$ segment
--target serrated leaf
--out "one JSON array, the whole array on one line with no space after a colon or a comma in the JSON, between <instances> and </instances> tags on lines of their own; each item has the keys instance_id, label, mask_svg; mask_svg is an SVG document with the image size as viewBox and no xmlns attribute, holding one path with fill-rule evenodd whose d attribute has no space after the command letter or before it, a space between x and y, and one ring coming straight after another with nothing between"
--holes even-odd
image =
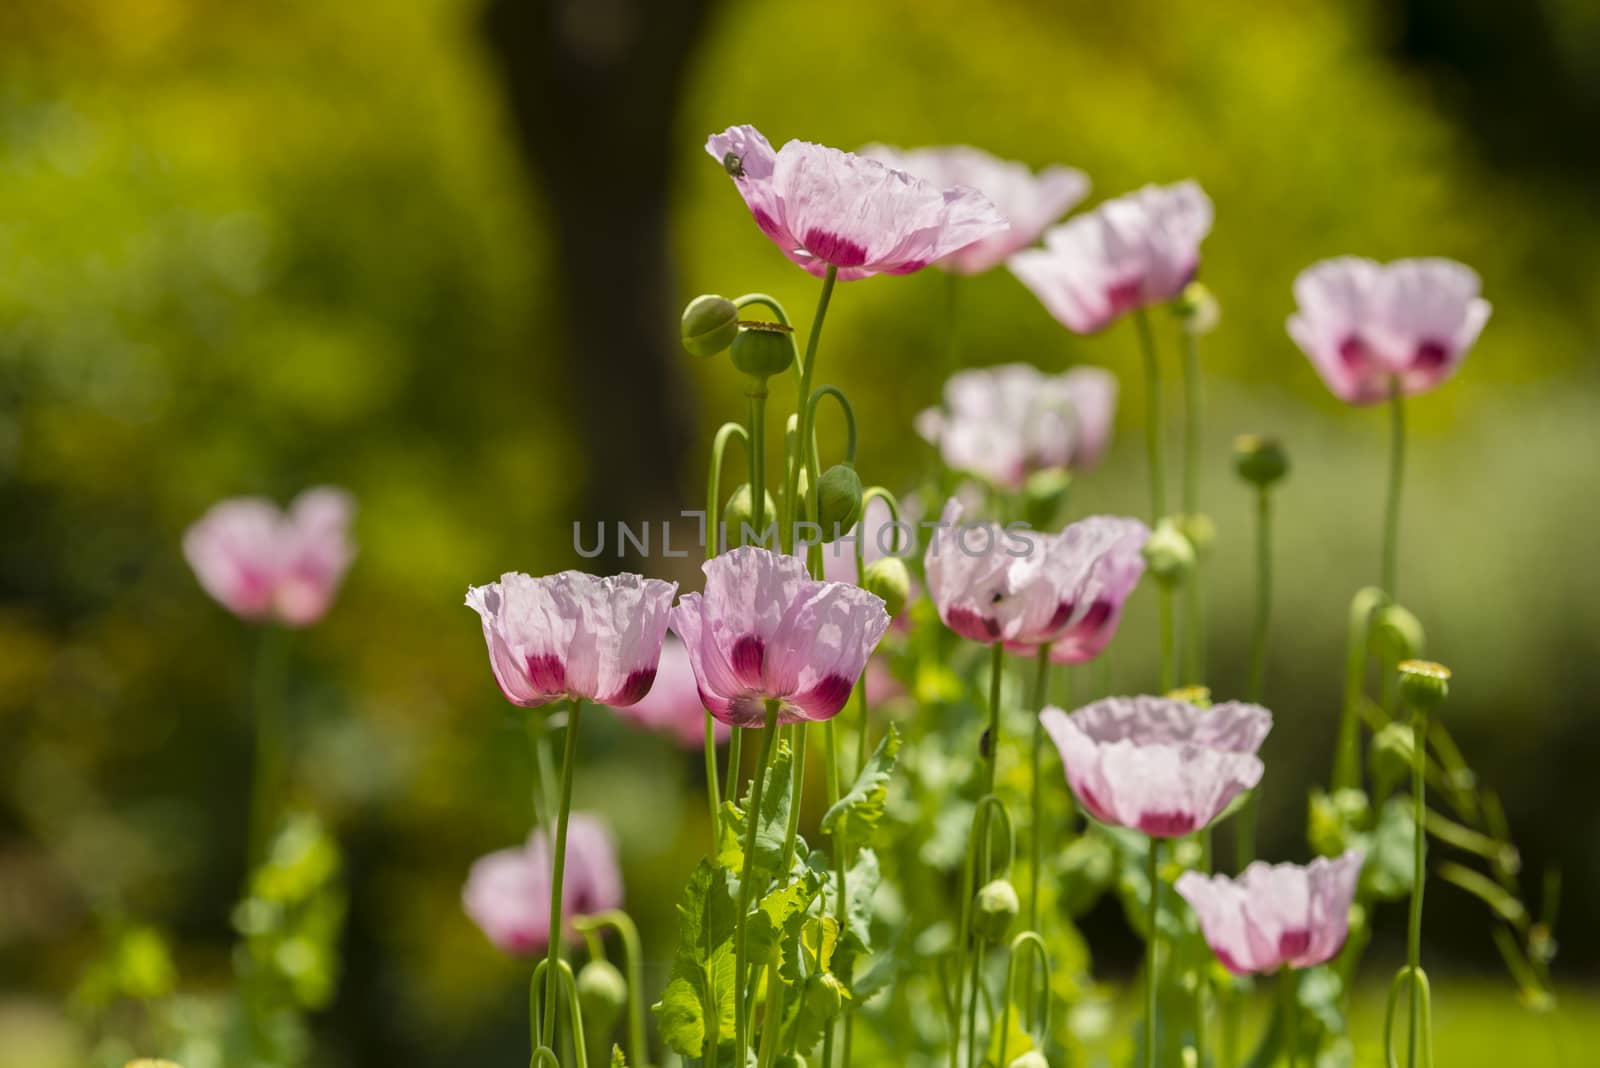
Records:
<instances>
[{"instance_id":1,"label":"serrated leaf","mask_svg":"<svg viewBox=\"0 0 1600 1068\"><path fill-rule=\"evenodd\" d=\"M821 892L824 881L822 874L801 866L794 874L793 881L768 893L752 912L747 924L747 954L751 960L763 960L772 948L796 937L804 925L808 909Z\"/></svg>"},{"instance_id":2,"label":"serrated leaf","mask_svg":"<svg viewBox=\"0 0 1600 1068\"><path fill-rule=\"evenodd\" d=\"M763 783L760 811L757 820L754 854L748 872L756 874L758 886L779 873L791 804L793 758L787 742L779 741ZM723 808L722 832L718 844L718 863L726 869L745 871L744 845L747 829L746 816L752 805L754 786L753 780L739 806L725 801Z\"/></svg>"},{"instance_id":3,"label":"serrated leaf","mask_svg":"<svg viewBox=\"0 0 1600 1068\"><path fill-rule=\"evenodd\" d=\"M731 1041L734 1033L733 990L734 957L733 942L737 882L733 874L703 859L691 876L678 905L679 943L675 954L671 979L654 1009L662 1039L680 1055L698 1059L704 1055L709 1025L715 1025L718 1042Z\"/></svg>"},{"instance_id":4,"label":"serrated leaf","mask_svg":"<svg viewBox=\"0 0 1600 1068\"><path fill-rule=\"evenodd\" d=\"M822 830L848 846L864 845L869 840L883 816L890 782L902 741L896 727L892 725L864 767L851 789L827 810L821 822Z\"/></svg>"}]
</instances>

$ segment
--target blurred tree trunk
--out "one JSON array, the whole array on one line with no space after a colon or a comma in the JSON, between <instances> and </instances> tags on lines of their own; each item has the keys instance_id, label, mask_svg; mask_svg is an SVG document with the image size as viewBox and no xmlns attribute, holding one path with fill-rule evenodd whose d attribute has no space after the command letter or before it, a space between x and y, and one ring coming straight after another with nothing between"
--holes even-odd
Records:
<instances>
[{"instance_id":1,"label":"blurred tree trunk","mask_svg":"<svg viewBox=\"0 0 1600 1068\"><path fill-rule=\"evenodd\" d=\"M545 195L556 232L559 292L567 331L572 430L590 464L584 505L588 519L606 522L675 515L685 497L676 490L684 468L693 414L682 376L669 231L671 141L683 77L714 0L488 0L484 28L503 75L511 113L531 175Z\"/></svg>"}]
</instances>

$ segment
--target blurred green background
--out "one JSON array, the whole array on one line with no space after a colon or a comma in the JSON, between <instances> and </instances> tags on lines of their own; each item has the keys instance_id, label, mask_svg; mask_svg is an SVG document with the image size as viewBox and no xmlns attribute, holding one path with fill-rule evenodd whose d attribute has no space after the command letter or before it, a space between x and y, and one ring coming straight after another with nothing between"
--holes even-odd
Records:
<instances>
[{"instance_id":1,"label":"blurred green background","mask_svg":"<svg viewBox=\"0 0 1600 1068\"><path fill-rule=\"evenodd\" d=\"M1456 668L1449 716L1484 783L1503 792L1530 877L1557 865L1567 885L1558 974L1567 985L1594 981L1600 954L1600 798L1590 786L1600 750L1600 569L1594 567L1600 304L1600 10L1582 0L1125 4L845 0L448 0L331 4L300 0L7 0L0 21L0 1065L78 1063L64 998L119 923L137 918L172 935L186 988L228 980L228 906L240 886L250 741L246 699L255 636L201 593L178 552L182 529L218 497L337 482L360 498L359 557L334 612L291 644L302 793L334 822L348 854L352 900L342 995L316 1027L328 1064L509 1064L525 1052L523 965L502 960L460 913L458 891L470 860L525 833L527 774L520 721L494 688L463 590L511 568L540 574L573 565L571 521L669 516L703 495L704 451L717 422L743 413L742 385L728 367L687 358L675 345L676 310L694 292L767 290L807 317L817 286L760 236L702 140L732 122L835 145L969 142L1036 165L1068 162L1091 175L1096 200L1147 182L1197 177L1218 207L1202 270L1225 312L1206 345L1205 504L1220 528L1211 601L1216 691L1239 690L1247 641L1250 501L1226 463L1235 432L1280 433L1295 461L1282 501L1265 824L1269 855L1303 854L1304 791L1329 765L1348 596L1376 578L1386 419L1333 401L1282 331L1295 272L1328 254L1451 255L1477 267L1496 313L1456 382L1416 403L1399 595L1427 624L1431 654ZM841 286L829 317L821 375L848 390L864 420L860 467L869 482L908 487L927 463L910 418L939 395L945 278L932 271ZM671 903L705 837L696 757L608 722L588 733L577 801L614 821L656 974L671 951ZM1139 512L1144 498L1137 354L1126 326L1087 340L1069 336L1002 270L963 286L959 334L967 362L1102 363L1124 378L1118 438L1108 462L1076 491L1075 508ZM1449 973L1439 997L1443 1064L1498 1063L1484 1032L1545 1064L1587 1008L1581 995L1552 1029L1515 1007L1477 902L1444 885L1430 893L1428 953ZM1139 597L1112 656L1118 689L1150 688L1151 605ZM693 568L649 565L692 584Z\"/></svg>"}]
</instances>

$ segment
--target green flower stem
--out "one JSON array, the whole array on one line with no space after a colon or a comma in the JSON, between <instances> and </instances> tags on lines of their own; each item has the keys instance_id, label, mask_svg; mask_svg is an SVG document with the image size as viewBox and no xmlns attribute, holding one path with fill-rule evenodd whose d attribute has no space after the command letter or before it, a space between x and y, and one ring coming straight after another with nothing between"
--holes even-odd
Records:
<instances>
[{"instance_id":1,"label":"green flower stem","mask_svg":"<svg viewBox=\"0 0 1600 1068\"><path fill-rule=\"evenodd\" d=\"M735 920L735 954L734 985L735 1047L737 1060L742 1064L747 1047L748 1022L745 1010L746 963L747 956L746 919L750 909L753 879L749 877L764 786L778 729L778 716L781 702L770 698L766 703L765 725L762 731L758 758L751 789L751 802L745 814L746 828L742 869L740 873L739 908Z\"/></svg>"},{"instance_id":2,"label":"green flower stem","mask_svg":"<svg viewBox=\"0 0 1600 1068\"><path fill-rule=\"evenodd\" d=\"M642 1068L648 1063L648 1049L646 1044L641 943L636 926L625 911L614 909L576 920L573 926L586 935L608 925L616 930L623 947L624 965L628 991L627 1039L630 1064Z\"/></svg>"},{"instance_id":3,"label":"green flower stem","mask_svg":"<svg viewBox=\"0 0 1600 1068\"><path fill-rule=\"evenodd\" d=\"M569 703L563 763L560 772L560 789L552 854L551 894L547 964L549 973L558 974L564 933L563 900L563 887L566 845L582 705L581 698L572 698ZM553 1045L556 1005L556 982L547 980L545 987L542 1032L548 1045Z\"/></svg>"},{"instance_id":4,"label":"green flower stem","mask_svg":"<svg viewBox=\"0 0 1600 1068\"><path fill-rule=\"evenodd\" d=\"M960 368L960 342L958 326L959 320L959 296L961 288L961 278L956 272L950 271L945 273L946 281L945 309L946 351L947 365L945 379Z\"/></svg>"},{"instance_id":5,"label":"green flower stem","mask_svg":"<svg viewBox=\"0 0 1600 1068\"><path fill-rule=\"evenodd\" d=\"M1258 704L1263 697L1267 647L1272 597L1272 562L1271 493L1268 487L1263 486L1257 490L1257 514L1255 547L1256 563L1256 600L1251 642L1250 665L1247 689L1247 699Z\"/></svg>"},{"instance_id":6,"label":"green flower stem","mask_svg":"<svg viewBox=\"0 0 1600 1068\"><path fill-rule=\"evenodd\" d=\"M1050 668L1049 645L1041 644L1036 655L1036 673L1032 707L1035 712L1031 740L1031 798L1032 818L1030 840L1030 887L1027 928L1032 931L1039 931L1039 897L1040 893L1044 830L1042 784L1042 761L1043 731L1041 714L1046 702Z\"/></svg>"},{"instance_id":7,"label":"green flower stem","mask_svg":"<svg viewBox=\"0 0 1600 1068\"><path fill-rule=\"evenodd\" d=\"M1390 403L1392 436L1382 563L1382 587L1391 599L1397 598L1396 579L1401 497L1405 460L1405 423L1403 399L1399 377L1393 377L1390 383Z\"/></svg>"},{"instance_id":8,"label":"green flower stem","mask_svg":"<svg viewBox=\"0 0 1600 1068\"><path fill-rule=\"evenodd\" d=\"M1036 1049L1042 1049L1050 1034L1050 997L1049 993L1050 961L1046 945L1038 933L1030 930L1017 934L1010 943L1001 1020L999 1032L1002 1037L1002 1064L1010 1051L1005 1047L1009 1039L1013 1003L1021 1001L1033 1015L1032 1019L1024 1015L1023 1026L1030 1034ZM1026 980L1018 991L1018 963L1027 959ZM1032 993L1036 979L1041 994L1036 1003Z\"/></svg>"},{"instance_id":9,"label":"green flower stem","mask_svg":"<svg viewBox=\"0 0 1600 1068\"><path fill-rule=\"evenodd\" d=\"M1000 706L1004 660L1004 643L998 641L992 644L989 697L989 722L985 737L985 752L986 772L984 794L994 794L996 787L1001 727Z\"/></svg>"},{"instance_id":10,"label":"green flower stem","mask_svg":"<svg viewBox=\"0 0 1600 1068\"><path fill-rule=\"evenodd\" d=\"M749 468L755 533L764 545L766 524L765 503L766 488L765 483L765 413L768 394L764 380L758 384L752 379L750 390L747 394L749 402ZM739 540L736 531L735 544Z\"/></svg>"},{"instance_id":11,"label":"green flower stem","mask_svg":"<svg viewBox=\"0 0 1600 1068\"><path fill-rule=\"evenodd\" d=\"M1388 600L1384 591L1374 587L1366 587L1356 593L1350 605L1347 627L1347 653L1341 721L1331 785L1334 790L1359 788L1362 776L1362 762L1360 724L1366 669L1370 625L1375 612Z\"/></svg>"},{"instance_id":12,"label":"green flower stem","mask_svg":"<svg viewBox=\"0 0 1600 1068\"><path fill-rule=\"evenodd\" d=\"M1160 659L1160 686L1162 693L1168 693L1177 687L1177 666L1174 611L1174 591L1170 586L1160 585L1159 590Z\"/></svg>"},{"instance_id":13,"label":"green flower stem","mask_svg":"<svg viewBox=\"0 0 1600 1068\"><path fill-rule=\"evenodd\" d=\"M1414 832L1414 881L1409 913L1407 948L1407 963L1411 978L1409 1008L1408 1068L1416 1068L1423 1035L1423 988L1418 978L1421 974L1421 937L1426 866L1426 782L1428 718L1425 708L1413 707L1413 750L1412 787L1415 825Z\"/></svg>"},{"instance_id":14,"label":"green flower stem","mask_svg":"<svg viewBox=\"0 0 1600 1068\"><path fill-rule=\"evenodd\" d=\"M1183 384L1185 418L1182 487L1182 510L1187 517L1198 517L1200 510L1198 496L1201 425L1201 375L1198 347L1198 337L1194 331L1186 329L1182 331L1184 341ZM1185 591L1185 619L1184 632L1185 664L1184 679L1191 685L1205 684L1206 642L1203 581L1204 557L1196 547L1196 566Z\"/></svg>"},{"instance_id":15,"label":"green flower stem","mask_svg":"<svg viewBox=\"0 0 1600 1068\"><path fill-rule=\"evenodd\" d=\"M960 1068L962 1039L961 1007L965 999L968 948L971 941L973 904L978 887L990 880L992 868L992 823L997 818L1003 827L1006 859L1002 871L1009 871L1014 861L1015 836L1009 813L993 792L983 795L976 803L963 866L954 976L954 994L945 1000L948 1017L950 1068Z\"/></svg>"},{"instance_id":16,"label":"green flower stem","mask_svg":"<svg viewBox=\"0 0 1600 1068\"><path fill-rule=\"evenodd\" d=\"M753 454L753 435L737 423L729 422L720 427L713 440L707 483L707 496L705 514L705 551L707 560L714 558L719 550L721 519L721 474L724 456L730 441L737 437L745 438L752 475L758 469ZM705 739L704 748L711 835L714 842L720 830L721 802L718 792L717 753L714 719L707 710L705 718ZM727 795L734 798L741 757L741 731L734 731L729 750Z\"/></svg>"},{"instance_id":17,"label":"green flower stem","mask_svg":"<svg viewBox=\"0 0 1600 1068\"><path fill-rule=\"evenodd\" d=\"M837 896L835 916L838 926L838 935L841 940L846 936L848 924L847 858L844 843L836 837L833 842L834 865L836 870ZM829 807L838 802L841 795L838 742L833 718L824 722L825 742L828 750L826 772ZM823 1064L831 1068L833 1062L831 1057L835 1027L831 1021L825 1032ZM866 704L864 680L859 685L863 710Z\"/></svg>"},{"instance_id":18,"label":"green flower stem","mask_svg":"<svg viewBox=\"0 0 1600 1068\"><path fill-rule=\"evenodd\" d=\"M779 868L779 880L786 880L795 858L799 818L803 798L807 736L807 723L794 724L790 732L793 756L790 804ZM767 969L766 998L767 1013L758 1062L760 1068L769 1068L778 1051L784 999L786 987L779 974L781 959L779 948L775 945L769 954Z\"/></svg>"},{"instance_id":19,"label":"green flower stem","mask_svg":"<svg viewBox=\"0 0 1600 1068\"><path fill-rule=\"evenodd\" d=\"M1156 1068L1158 1040L1157 1019L1157 1000L1160 940L1159 927L1161 888L1159 864L1160 844L1158 838L1150 837L1147 872L1149 881L1150 897L1148 919L1144 1035L1145 1052L1144 1060L1145 1068Z\"/></svg>"},{"instance_id":20,"label":"green flower stem","mask_svg":"<svg viewBox=\"0 0 1600 1068\"><path fill-rule=\"evenodd\" d=\"M1286 1035L1284 1047L1284 1063L1289 1068L1293 1068L1299 1061L1299 1019L1298 994L1298 973L1293 969L1286 966L1281 971L1279 984L1280 988L1281 1010L1285 1023Z\"/></svg>"},{"instance_id":21,"label":"green flower stem","mask_svg":"<svg viewBox=\"0 0 1600 1068\"><path fill-rule=\"evenodd\" d=\"M255 730L249 818L247 833L246 884L254 869L265 860L271 845L275 822L283 801L286 758L281 702L282 667L286 635L276 624L261 626L255 659L251 701L251 711Z\"/></svg>"},{"instance_id":22,"label":"green flower stem","mask_svg":"<svg viewBox=\"0 0 1600 1068\"><path fill-rule=\"evenodd\" d=\"M969 984L970 990L967 1010L966 1033L967 1054L966 1061L967 1068L979 1068L980 1064L977 1054L978 1045L977 1028L977 1010L982 984L982 975L987 945L980 939L971 957Z\"/></svg>"},{"instance_id":23,"label":"green flower stem","mask_svg":"<svg viewBox=\"0 0 1600 1068\"><path fill-rule=\"evenodd\" d=\"M1146 435L1150 477L1152 520L1158 520L1166 514L1162 423L1163 404L1160 367L1156 344L1147 311L1141 307L1134 314L1143 360L1146 391Z\"/></svg>"},{"instance_id":24,"label":"green flower stem","mask_svg":"<svg viewBox=\"0 0 1600 1068\"><path fill-rule=\"evenodd\" d=\"M785 501L782 506L785 530L780 532L781 544L792 547L794 534L795 502L801 465L805 463L810 451L811 429L808 400L810 396L820 336L837 278L837 268L831 265L826 270L803 358L797 363L798 385L797 395L799 406L796 438L797 446L791 457L787 474ZM814 494L817 488L814 479L809 490Z\"/></svg>"},{"instance_id":25,"label":"green flower stem","mask_svg":"<svg viewBox=\"0 0 1600 1068\"><path fill-rule=\"evenodd\" d=\"M543 828L549 840L554 838L554 823L557 804L552 791L557 781L552 768L545 716L534 714L527 717L527 724L532 762L532 795L535 824Z\"/></svg>"}]
</instances>

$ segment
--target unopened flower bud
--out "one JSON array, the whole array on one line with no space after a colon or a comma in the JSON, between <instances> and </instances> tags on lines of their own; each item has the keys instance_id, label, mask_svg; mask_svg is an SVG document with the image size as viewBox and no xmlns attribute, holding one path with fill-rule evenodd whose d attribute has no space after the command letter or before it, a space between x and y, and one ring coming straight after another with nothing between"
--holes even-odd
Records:
<instances>
[{"instance_id":1,"label":"unopened flower bud","mask_svg":"<svg viewBox=\"0 0 1600 1068\"><path fill-rule=\"evenodd\" d=\"M1410 775L1414 758L1414 735L1409 725L1398 723L1389 723L1375 734L1370 745L1370 763L1375 780L1383 787L1388 788L1403 781Z\"/></svg>"},{"instance_id":2,"label":"unopened flower bud","mask_svg":"<svg viewBox=\"0 0 1600 1068\"><path fill-rule=\"evenodd\" d=\"M1170 588L1181 584L1193 570L1196 561L1193 547L1189 541L1170 519L1162 519L1147 539L1142 552L1151 576L1160 584Z\"/></svg>"},{"instance_id":3,"label":"unopened flower bud","mask_svg":"<svg viewBox=\"0 0 1600 1068\"><path fill-rule=\"evenodd\" d=\"M1213 331L1220 321L1220 305L1215 296L1202 282L1194 281L1187 285L1173 303L1173 310L1182 322L1185 330L1194 334L1204 334Z\"/></svg>"},{"instance_id":4,"label":"unopened flower bud","mask_svg":"<svg viewBox=\"0 0 1600 1068\"><path fill-rule=\"evenodd\" d=\"M1009 1062L1008 1068L1049 1068L1048 1062L1041 1052L1034 1050L1030 1050L1021 1054Z\"/></svg>"},{"instance_id":5,"label":"unopened flower bud","mask_svg":"<svg viewBox=\"0 0 1600 1068\"><path fill-rule=\"evenodd\" d=\"M694 355L705 357L715 356L729 348L738 332L738 310L732 301L719 295L706 294L696 297L686 306L681 319L681 339L686 350Z\"/></svg>"},{"instance_id":6,"label":"unopened flower bud","mask_svg":"<svg viewBox=\"0 0 1600 1068\"><path fill-rule=\"evenodd\" d=\"M744 321L738 324L739 328L731 344L731 359L737 369L754 378L763 381L788 369L793 364L794 352L791 328L777 323Z\"/></svg>"},{"instance_id":7,"label":"unopened flower bud","mask_svg":"<svg viewBox=\"0 0 1600 1068\"><path fill-rule=\"evenodd\" d=\"M832 466L820 476L818 488L819 520L825 539L832 540L855 526L861 516L863 491L861 479L851 464L845 463Z\"/></svg>"},{"instance_id":8,"label":"unopened flower bud","mask_svg":"<svg viewBox=\"0 0 1600 1068\"><path fill-rule=\"evenodd\" d=\"M1424 713L1432 712L1446 699L1451 671L1439 663L1412 659L1399 664L1399 687L1402 700L1408 705Z\"/></svg>"},{"instance_id":9,"label":"unopened flower bud","mask_svg":"<svg viewBox=\"0 0 1600 1068\"><path fill-rule=\"evenodd\" d=\"M1289 458L1278 439L1250 434L1236 436L1234 444L1234 467L1239 477L1256 486L1266 488L1281 480L1289 470Z\"/></svg>"},{"instance_id":10,"label":"unopened flower bud","mask_svg":"<svg viewBox=\"0 0 1600 1068\"><path fill-rule=\"evenodd\" d=\"M770 528L776 521L776 506L771 494L764 490L764 510L759 523L754 513L754 500L752 488L748 482L739 486L725 504L722 515L722 520L729 544L734 547L760 542L765 528ZM747 537L744 530L748 527L752 533Z\"/></svg>"},{"instance_id":11,"label":"unopened flower bud","mask_svg":"<svg viewBox=\"0 0 1600 1068\"><path fill-rule=\"evenodd\" d=\"M1179 529L1189 541L1198 557L1208 556L1216 538L1216 526L1211 517L1203 513L1181 515L1175 518Z\"/></svg>"},{"instance_id":12,"label":"unopened flower bud","mask_svg":"<svg viewBox=\"0 0 1600 1068\"><path fill-rule=\"evenodd\" d=\"M911 580L910 573L904 561L897 557L887 556L874 561L866 566L863 581L864 589L884 600L886 610L891 618L898 616L909 597Z\"/></svg>"},{"instance_id":13,"label":"unopened flower bud","mask_svg":"<svg viewBox=\"0 0 1600 1068\"><path fill-rule=\"evenodd\" d=\"M1371 641L1379 652L1390 662L1410 660L1422 656L1425 650L1425 637L1422 625L1415 615L1398 604L1388 603L1379 608L1372 619Z\"/></svg>"},{"instance_id":14,"label":"unopened flower bud","mask_svg":"<svg viewBox=\"0 0 1600 1068\"><path fill-rule=\"evenodd\" d=\"M576 979L579 1000L586 1025L593 1027L596 1033L608 1033L619 1018L628 1001L627 984L620 971L608 961L595 958L581 968Z\"/></svg>"},{"instance_id":15,"label":"unopened flower bud","mask_svg":"<svg viewBox=\"0 0 1600 1068\"><path fill-rule=\"evenodd\" d=\"M1007 880L1003 878L991 881L979 890L974 899L972 921L972 929L979 937L995 943L1004 942L1012 924L1020 909L1020 901L1014 886Z\"/></svg>"}]
</instances>

